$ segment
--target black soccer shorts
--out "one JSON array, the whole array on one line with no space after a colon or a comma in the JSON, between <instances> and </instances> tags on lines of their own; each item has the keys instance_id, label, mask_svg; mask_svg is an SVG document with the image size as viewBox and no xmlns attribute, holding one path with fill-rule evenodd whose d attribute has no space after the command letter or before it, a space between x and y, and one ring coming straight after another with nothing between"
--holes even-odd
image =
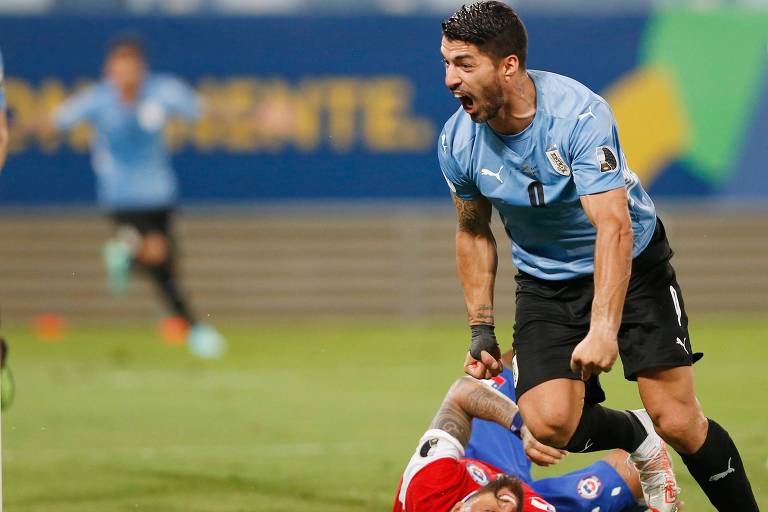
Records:
<instances>
[{"instance_id":1,"label":"black soccer shorts","mask_svg":"<svg viewBox=\"0 0 768 512\"><path fill-rule=\"evenodd\" d=\"M626 380L637 380L637 373L645 369L685 366L690 366L702 356L692 351L683 297L670 261L673 254L668 242L663 224L657 219L656 229L647 248L633 260L631 276L618 335L620 355ZM547 281L520 272L516 277L516 313L514 333L514 347L517 359L516 392L518 398L527 391L539 384L556 378L580 379L580 375L571 371L570 364L572 352L588 333L594 290L593 276L561 281ZM586 384L586 402L593 404L605 401L605 396L597 377L593 376Z\"/></svg>"},{"instance_id":2,"label":"black soccer shorts","mask_svg":"<svg viewBox=\"0 0 768 512\"><path fill-rule=\"evenodd\" d=\"M117 229L125 225L133 227L143 236L149 233L159 233L171 238L171 221L172 209L167 208L155 209L118 210L111 213L110 215Z\"/></svg>"}]
</instances>

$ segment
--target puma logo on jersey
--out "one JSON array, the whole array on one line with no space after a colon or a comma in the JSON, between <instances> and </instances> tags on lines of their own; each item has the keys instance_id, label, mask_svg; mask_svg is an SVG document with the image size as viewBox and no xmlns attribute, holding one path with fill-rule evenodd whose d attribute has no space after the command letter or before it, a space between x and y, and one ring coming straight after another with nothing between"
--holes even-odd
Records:
<instances>
[{"instance_id":1,"label":"puma logo on jersey","mask_svg":"<svg viewBox=\"0 0 768 512\"><path fill-rule=\"evenodd\" d=\"M587 440L583 449L578 453L584 453L591 448L594 444L594 443L591 438Z\"/></svg>"},{"instance_id":2,"label":"puma logo on jersey","mask_svg":"<svg viewBox=\"0 0 768 512\"><path fill-rule=\"evenodd\" d=\"M500 176L501 171L503 168L503 164L499 169L499 171L495 173L486 168L482 168L480 172L482 176L491 176L495 178L501 183L503 184L503 180Z\"/></svg>"},{"instance_id":3,"label":"puma logo on jersey","mask_svg":"<svg viewBox=\"0 0 768 512\"><path fill-rule=\"evenodd\" d=\"M727 468L724 472L718 473L714 475L713 475L709 478L709 482L714 482L722 479L729 475L731 473L735 473L735 468L734 470L731 466L731 462L732 458L729 458Z\"/></svg>"},{"instance_id":4,"label":"puma logo on jersey","mask_svg":"<svg viewBox=\"0 0 768 512\"><path fill-rule=\"evenodd\" d=\"M681 341L679 337L677 338L676 339L676 343L680 345L684 350L687 354L691 354L690 353L686 347L684 342L682 339Z\"/></svg>"},{"instance_id":5,"label":"puma logo on jersey","mask_svg":"<svg viewBox=\"0 0 768 512\"><path fill-rule=\"evenodd\" d=\"M590 116L594 118L596 118L596 117L592 111L590 106L587 112L584 113L577 116L579 121L585 119Z\"/></svg>"}]
</instances>

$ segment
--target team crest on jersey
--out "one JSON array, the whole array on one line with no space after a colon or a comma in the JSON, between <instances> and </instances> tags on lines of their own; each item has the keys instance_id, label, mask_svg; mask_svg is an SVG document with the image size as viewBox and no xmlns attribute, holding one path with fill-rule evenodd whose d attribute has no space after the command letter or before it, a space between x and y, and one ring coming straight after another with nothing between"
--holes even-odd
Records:
<instances>
[{"instance_id":1,"label":"team crest on jersey","mask_svg":"<svg viewBox=\"0 0 768 512\"><path fill-rule=\"evenodd\" d=\"M559 152L557 145L551 145L547 150L545 154L550 163L555 171L559 174L564 176L568 176L571 174L571 170L565 162Z\"/></svg>"},{"instance_id":2,"label":"team crest on jersey","mask_svg":"<svg viewBox=\"0 0 768 512\"><path fill-rule=\"evenodd\" d=\"M506 379L502 376L500 375L498 376L492 377L490 380L491 387L495 389L499 389L506 383Z\"/></svg>"},{"instance_id":3,"label":"team crest on jersey","mask_svg":"<svg viewBox=\"0 0 768 512\"><path fill-rule=\"evenodd\" d=\"M598 477L593 475L579 481L577 487L577 492L579 496L585 499L592 500L596 499L601 493L603 487L602 483Z\"/></svg>"},{"instance_id":4,"label":"team crest on jersey","mask_svg":"<svg viewBox=\"0 0 768 512\"><path fill-rule=\"evenodd\" d=\"M542 499L536 496L530 498L530 504L533 508L547 512L556 512L556 508Z\"/></svg>"},{"instance_id":5,"label":"team crest on jersey","mask_svg":"<svg viewBox=\"0 0 768 512\"><path fill-rule=\"evenodd\" d=\"M615 154L611 148L607 146L601 146L596 148L597 160L599 164L601 172L608 172L616 170L618 166L618 160Z\"/></svg>"},{"instance_id":6,"label":"team crest on jersey","mask_svg":"<svg viewBox=\"0 0 768 512\"><path fill-rule=\"evenodd\" d=\"M473 480L479 485L484 486L488 484L489 480L488 476L483 469L473 464L467 464L466 468L470 475Z\"/></svg>"}]
</instances>

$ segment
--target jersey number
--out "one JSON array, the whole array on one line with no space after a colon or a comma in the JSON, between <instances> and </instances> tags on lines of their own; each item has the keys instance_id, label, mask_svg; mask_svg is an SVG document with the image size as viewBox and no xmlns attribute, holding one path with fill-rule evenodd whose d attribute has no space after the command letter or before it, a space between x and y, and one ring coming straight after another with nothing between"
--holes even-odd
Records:
<instances>
[{"instance_id":1,"label":"jersey number","mask_svg":"<svg viewBox=\"0 0 768 512\"><path fill-rule=\"evenodd\" d=\"M537 181L533 181L528 187L528 192L531 206L536 207L545 207L544 191L543 184Z\"/></svg>"}]
</instances>

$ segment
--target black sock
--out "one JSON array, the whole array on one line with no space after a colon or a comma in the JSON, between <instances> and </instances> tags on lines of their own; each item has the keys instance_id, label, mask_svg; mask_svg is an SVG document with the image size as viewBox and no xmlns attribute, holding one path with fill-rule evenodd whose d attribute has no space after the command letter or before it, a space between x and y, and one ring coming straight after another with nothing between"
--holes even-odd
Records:
<instances>
[{"instance_id":1,"label":"black sock","mask_svg":"<svg viewBox=\"0 0 768 512\"><path fill-rule=\"evenodd\" d=\"M148 268L149 272L156 284L163 298L172 312L177 316L181 317L191 325L197 322L191 311L177 283L169 264L165 264Z\"/></svg>"},{"instance_id":2,"label":"black sock","mask_svg":"<svg viewBox=\"0 0 768 512\"><path fill-rule=\"evenodd\" d=\"M581 419L574 434L565 449L572 452L589 452L620 448L628 452L633 452L643 442L647 434L641 423L630 412L608 409L598 405L586 405L582 413Z\"/></svg>"},{"instance_id":3,"label":"black sock","mask_svg":"<svg viewBox=\"0 0 768 512\"><path fill-rule=\"evenodd\" d=\"M758 512L758 507L737 448L728 433L714 421L709 419L708 431L704 444L696 453L688 455L680 454L690 473L718 511Z\"/></svg>"}]
</instances>

